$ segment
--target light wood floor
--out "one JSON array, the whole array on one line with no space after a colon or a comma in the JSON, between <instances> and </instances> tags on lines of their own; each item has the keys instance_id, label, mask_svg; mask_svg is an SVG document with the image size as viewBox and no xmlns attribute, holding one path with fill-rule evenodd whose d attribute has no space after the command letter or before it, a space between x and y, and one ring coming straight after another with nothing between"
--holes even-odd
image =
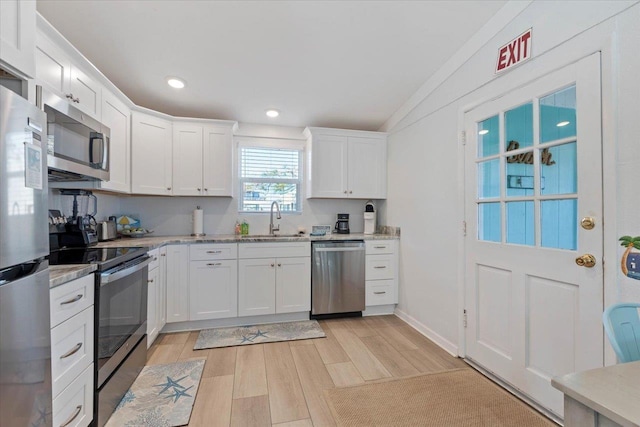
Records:
<instances>
[{"instance_id":1,"label":"light wood floor","mask_svg":"<svg viewBox=\"0 0 640 427\"><path fill-rule=\"evenodd\" d=\"M336 425L325 401L323 390L331 388L360 384L385 378L410 376L422 373L435 372L467 366L460 359L454 358L395 316L378 316L361 318L319 321L328 338L300 341L260 344L205 350L192 350L199 333L192 332L161 335L149 350L148 365L168 363L183 360L207 358L189 426L277 426L282 427L331 426Z\"/></svg>"}]
</instances>

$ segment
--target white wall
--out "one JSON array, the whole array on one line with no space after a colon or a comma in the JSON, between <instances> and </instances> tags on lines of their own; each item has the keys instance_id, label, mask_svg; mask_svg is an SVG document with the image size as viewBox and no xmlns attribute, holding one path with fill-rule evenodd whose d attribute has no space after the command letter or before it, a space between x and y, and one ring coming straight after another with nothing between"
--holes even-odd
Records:
<instances>
[{"instance_id":1,"label":"white wall","mask_svg":"<svg viewBox=\"0 0 640 427\"><path fill-rule=\"evenodd\" d=\"M389 192L381 221L402 227L399 314L410 318L416 325L451 352L457 352L460 332L461 307L459 301L461 243L462 199L461 166L464 161L458 139L462 114L465 108L509 90L597 51L601 51L603 60L603 124L605 212L605 257L611 267L605 269L605 303L609 304L620 299L640 301L640 282L621 277L618 265L623 248L618 248L617 238L623 234L640 235L638 216L640 205L636 183L640 181L640 153L636 139L640 132L640 85L637 78L640 67L637 51L640 41L640 6L637 2L609 1L579 2L569 1L534 1L507 23L474 54L455 64L444 64L454 71L444 79L428 81L419 93L427 97L402 109L406 114L393 116L383 129L389 132ZM533 58L527 63L496 78L494 71L498 48L530 27L533 27Z\"/></svg>"}]
</instances>

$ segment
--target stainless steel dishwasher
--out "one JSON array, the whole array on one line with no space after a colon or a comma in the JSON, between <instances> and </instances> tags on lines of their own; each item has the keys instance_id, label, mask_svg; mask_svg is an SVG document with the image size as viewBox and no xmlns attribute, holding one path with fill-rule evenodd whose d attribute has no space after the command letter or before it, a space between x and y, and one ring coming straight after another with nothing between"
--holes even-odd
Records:
<instances>
[{"instance_id":1,"label":"stainless steel dishwasher","mask_svg":"<svg viewBox=\"0 0 640 427\"><path fill-rule=\"evenodd\" d=\"M365 308L365 248L364 241L324 241L320 242L312 242L312 273L311 277L312 295L312 304L311 317L331 317L327 315L343 314L360 315Z\"/></svg>"}]
</instances>

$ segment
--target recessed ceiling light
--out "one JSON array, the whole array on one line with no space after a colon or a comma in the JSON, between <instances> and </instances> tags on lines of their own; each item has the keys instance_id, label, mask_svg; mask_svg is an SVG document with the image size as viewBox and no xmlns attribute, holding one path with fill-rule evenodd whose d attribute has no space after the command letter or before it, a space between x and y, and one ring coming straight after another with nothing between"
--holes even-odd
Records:
<instances>
[{"instance_id":1,"label":"recessed ceiling light","mask_svg":"<svg viewBox=\"0 0 640 427\"><path fill-rule=\"evenodd\" d=\"M557 123L556 127L563 127L571 123L568 121L564 121Z\"/></svg>"},{"instance_id":2,"label":"recessed ceiling light","mask_svg":"<svg viewBox=\"0 0 640 427\"><path fill-rule=\"evenodd\" d=\"M481 130L477 133L479 133L479 135L484 135L490 132L488 131L490 130L483 129L485 130Z\"/></svg>"},{"instance_id":3,"label":"recessed ceiling light","mask_svg":"<svg viewBox=\"0 0 640 427\"><path fill-rule=\"evenodd\" d=\"M179 78L175 77L168 77L167 80L168 85L174 88L179 89L184 88L186 84L185 85L185 81Z\"/></svg>"},{"instance_id":4,"label":"recessed ceiling light","mask_svg":"<svg viewBox=\"0 0 640 427\"><path fill-rule=\"evenodd\" d=\"M279 111L274 109L270 109L265 111L266 115L271 118L275 118L279 116Z\"/></svg>"}]
</instances>

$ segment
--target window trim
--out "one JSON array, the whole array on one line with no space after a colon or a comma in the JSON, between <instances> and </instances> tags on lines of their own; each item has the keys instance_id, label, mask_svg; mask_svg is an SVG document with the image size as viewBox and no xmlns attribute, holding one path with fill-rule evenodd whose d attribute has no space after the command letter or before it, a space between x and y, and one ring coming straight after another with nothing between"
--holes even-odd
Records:
<instances>
[{"instance_id":1,"label":"window trim","mask_svg":"<svg viewBox=\"0 0 640 427\"><path fill-rule=\"evenodd\" d=\"M252 211L242 210L243 203L244 199L243 184L247 182L265 183L277 183L296 184L297 204L297 209L294 211L282 211L282 215L300 215L303 213L304 189L304 176L305 140L296 140L272 138L250 137L236 137L236 153L237 157L235 177L237 181L238 194L237 213L245 215L249 214L252 215L270 214L270 211ZM297 179L285 178L241 178L242 164L242 148L278 149L293 150L298 151L298 164L299 170Z\"/></svg>"}]
</instances>

